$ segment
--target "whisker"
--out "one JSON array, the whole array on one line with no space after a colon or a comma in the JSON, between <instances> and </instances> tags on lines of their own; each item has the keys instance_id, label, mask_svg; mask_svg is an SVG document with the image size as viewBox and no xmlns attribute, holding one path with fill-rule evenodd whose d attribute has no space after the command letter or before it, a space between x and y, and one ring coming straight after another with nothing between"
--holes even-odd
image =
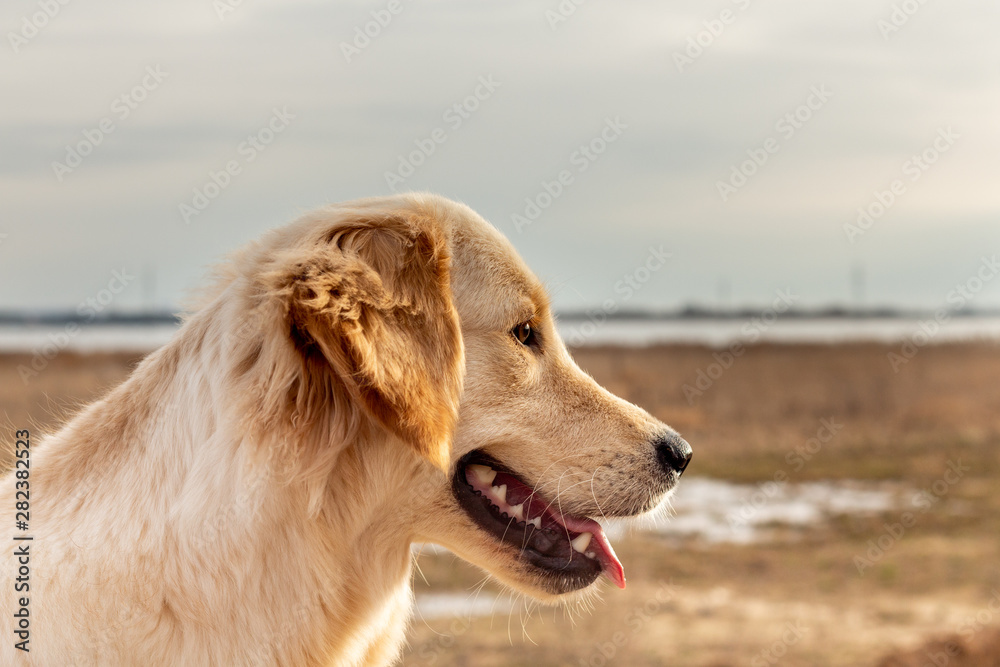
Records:
<instances>
[{"instance_id":1,"label":"whisker","mask_svg":"<svg viewBox=\"0 0 1000 667\"><path fill-rule=\"evenodd\" d=\"M419 558L422 556L425 545L421 543L417 552L413 557L413 564L416 570L426 585L430 586L429 582L422 569L419 562Z\"/></svg>"}]
</instances>

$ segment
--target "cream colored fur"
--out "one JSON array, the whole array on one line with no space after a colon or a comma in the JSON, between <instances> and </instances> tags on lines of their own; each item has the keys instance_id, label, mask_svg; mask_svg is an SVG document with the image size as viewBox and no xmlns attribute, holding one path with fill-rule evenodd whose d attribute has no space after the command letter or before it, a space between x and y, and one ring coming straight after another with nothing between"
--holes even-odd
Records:
<instances>
[{"instance_id":1,"label":"cream colored fur","mask_svg":"<svg viewBox=\"0 0 1000 667\"><path fill-rule=\"evenodd\" d=\"M553 587L519 560L515 551L486 536L456 505L448 470L465 453L481 447L530 479L565 511L591 517L632 515L652 508L666 493L649 440L666 428L647 413L605 391L575 365L555 332L545 292L505 239L469 208L432 195L409 195L329 206L273 232L236 254L172 341L143 361L126 382L33 446L31 476L31 652L14 651L10 631L5 629L0 664L64 665L389 665L398 657L411 607L411 543L438 542L521 592L552 601ZM12 546L0 563L0 612L9 628L14 608ZM511 336L510 329L529 319L540 333L543 351L532 355ZM0 495L0 524L13 533L14 480L7 474Z\"/></svg>"}]
</instances>

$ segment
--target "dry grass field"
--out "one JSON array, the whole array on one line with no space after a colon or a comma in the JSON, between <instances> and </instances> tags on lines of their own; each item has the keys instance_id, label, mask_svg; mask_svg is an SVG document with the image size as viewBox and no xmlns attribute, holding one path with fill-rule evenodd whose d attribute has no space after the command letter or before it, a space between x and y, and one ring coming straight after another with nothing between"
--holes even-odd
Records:
<instances>
[{"instance_id":1,"label":"dry grass field","mask_svg":"<svg viewBox=\"0 0 1000 667\"><path fill-rule=\"evenodd\" d=\"M615 543L630 580L625 592L605 586L591 608L515 608L515 612L453 618L414 618L404 665L435 665L571 667L682 665L713 667L736 665L859 665L897 667L1000 665L1000 347L984 344L927 347L895 373L886 358L890 348L872 344L752 346L690 403L681 390L714 362L712 350L693 346L667 346L642 349L586 348L575 352L580 365L611 390L643 406L681 431L696 451L688 474L757 484L784 472L792 483L816 480L888 480L917 492L926 488L934 499L900 535L892 536L905 508L870 516L844 517L798 531L792 540L741 545L670 540L653 533L637 532ZM118 355L76 356L64 353L26 385L16 373L26 356L0 356L0 416L10 429L29 427L40 433L124 377L138 358ZM475 599L482 574L447 554L424 553L415 582L418 593L451 591L463 598ZM881 538L886 548L861 575L855 563ZM823 422L837 424L836 434L816 447ZM500 592L488 581L481 597Z\"/></svg>"}]
</instances>

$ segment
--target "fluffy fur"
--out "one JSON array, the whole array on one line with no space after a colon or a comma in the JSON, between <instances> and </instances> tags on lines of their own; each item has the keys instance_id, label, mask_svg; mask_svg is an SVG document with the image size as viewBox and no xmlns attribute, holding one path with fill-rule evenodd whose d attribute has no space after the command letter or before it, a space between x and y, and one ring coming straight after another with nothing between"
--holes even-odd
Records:
<instances>
[{"instance_id":1,"label":"fluffy fur","mask_svg":"<svg viewBox=\"0 0 1000 667\"><path fill-rule=\"evenodd\" d=\"M668 429L649 414L605 391L575 365L555 332L545 292L505 239L470 209L434 195L409 195L329 206L268 234L233 256L173 340L141 363L126 382L33 446L31 476L31 653L14 652L9 634L0 651L4 664L63 665L387 665L398 657L411 604L411 543L438 542L522 592L551 601L559 588L519 559L516 551L484 534L458 506L450 488L453 465L464 453L481 448L523 474L564 511L583 516L629 516L653 508L668 491L652 443ZM9 625L14 610L13 565L3 566L0 608ZM0 523L13 527L14 478L6 475L0 495ZM521 322L531 322L541 340L537 350L527 350L509 332Z\"/></svg>"}]
</instances>

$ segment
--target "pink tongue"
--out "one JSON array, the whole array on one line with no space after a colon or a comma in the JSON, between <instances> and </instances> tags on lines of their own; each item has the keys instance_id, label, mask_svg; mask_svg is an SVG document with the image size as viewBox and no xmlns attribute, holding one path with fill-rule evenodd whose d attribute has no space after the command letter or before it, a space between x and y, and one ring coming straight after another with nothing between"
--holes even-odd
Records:
<instances>
[{"instance_id":1,"label":"pink tongue","mask_svg":"<svg viewBox=\"0 0 1000 667\"><path fill-rule=\"evenodd\" d=\"M507 485L507 502L513 504L525 503L525 515L541 517L544 525L548 528L554 528L555 523L575 534L588 532L593 535L588 549L594 552L602 567L602 572L618 587L624 590L626 583L623 566L616 555L600 524L591 519L561 515L555 507L546 503L529 488L514 477L505 473L498 473L492 482L493 486ZM466 479L475 488L484 493L489 492L489 485L479 481L475 476L467 472Z\"/></svg>"},{"instance_id":2,"label":"pink tongue","mask_svg":"<svg viewBox=\"0 0 1000 667\"><path fill-rule=\"evenodd\" d=\"M602 566L603 573L620 589L625 589L626 581L623 566L616 555L612 546L603 531L599 523L590 519L584 519L567 516L558 516L557 519L568 529L576 533L590 532L592 534L591 547Z\"/></svg>"}]
</instances>

